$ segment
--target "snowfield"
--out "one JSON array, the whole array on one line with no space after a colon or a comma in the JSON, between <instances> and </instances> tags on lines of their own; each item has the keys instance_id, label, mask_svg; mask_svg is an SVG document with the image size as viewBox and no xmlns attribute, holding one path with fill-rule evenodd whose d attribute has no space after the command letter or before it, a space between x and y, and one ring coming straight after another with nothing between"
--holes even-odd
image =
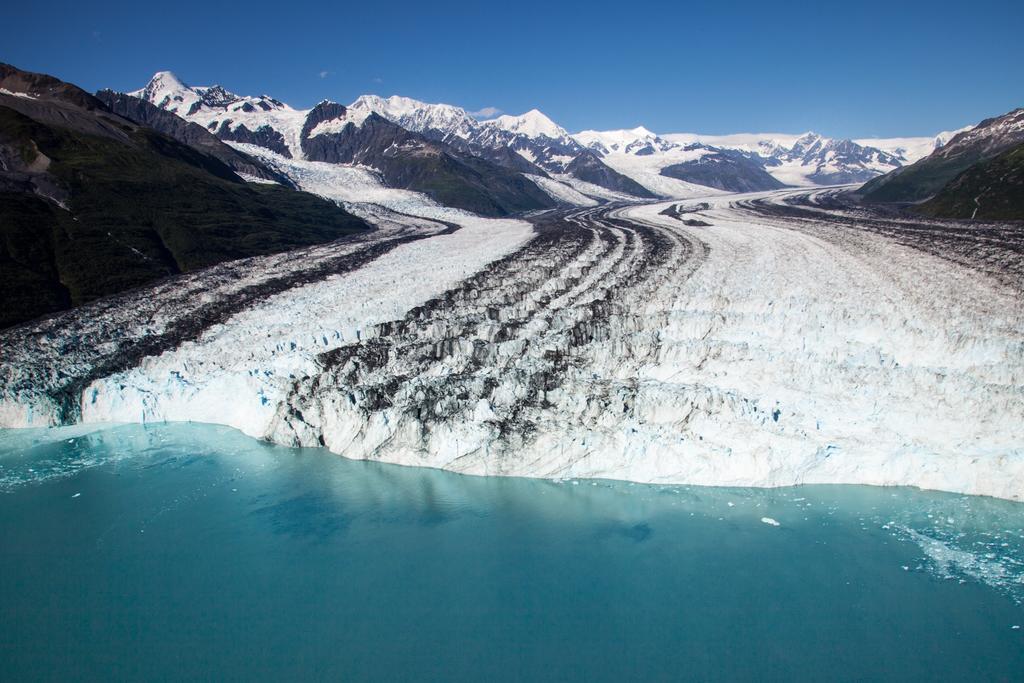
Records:
<instances>
[{"instance_id":1,"label":"snowfield","mask_svg":"<svg viewBox=\"0 0 1024 683\"><path fill-rule=\"evenodd\" d=\"M301 258L280 256L235 267L252 281L345 255L347 266L251 300L188 337L117 363L152 323L152 313L136 300L94 305L49 321L4 332L0 424L10 427L71 422L193 420L226 424L277 443L325 447L344 456L488 475L608 478L660 483L768 486L831 482L913 486L1023 500L1024 485L1024 304L1020 252L1024 230L1010 226L930 222L872 214L849 203L838 190L791 190L745 195L710 194L672 202L586 206L514 220L483 219L434 205L413 193L377 187L369 170L275 158L260 152L309 189L343 202L381 226L371 237L312 248ZM211 301L231 300L239 284L194 273L163 316L188 317Z\"/></svg>"},{"instance_id":2,"label":"snowfield","mask_svg":"<svg viewBox=\"0 0 1024 683\"><path fill-rule=\"evenodd\" d=\"M560 182L556 179L548 178L532 174L523 174L529 179L536 184L550 196L560 202L573 206L579 207L594 206L598 205L598 201L584 194L570 185L564 182Z\"/></svg>"},{"instance_id":3,"label":"snowfield","mask_svg":"<svg viewBox=\"0 0 1024 683\"><path fill-rule=\"evenodd\" d=\"M673 150L667 153L644 156L622 153L612 153L604 157L602 161L616 171L630 178L657 195L669 198L691 198L724 192L716 189L684 181L661 174L662 169L673 164L695 160L704 154L705 150L691 152L680 150Z\"/></svg>"}]
</instances>

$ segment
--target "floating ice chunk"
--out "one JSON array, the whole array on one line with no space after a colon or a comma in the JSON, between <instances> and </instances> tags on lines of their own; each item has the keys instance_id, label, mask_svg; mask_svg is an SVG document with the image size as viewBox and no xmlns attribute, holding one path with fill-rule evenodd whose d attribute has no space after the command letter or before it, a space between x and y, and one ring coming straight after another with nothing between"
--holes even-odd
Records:
<instances>
[{"instance_id":1,"label":"floating ice chunk","mask_svg":"<svg viewBox=\"0 0 1024 683\"><path fill-rule=\"evenodd\" d=\"M781 524L773 518L769 517L762 517L760 521L765 524L778 527Z\"/></svg>"}]
</instances>

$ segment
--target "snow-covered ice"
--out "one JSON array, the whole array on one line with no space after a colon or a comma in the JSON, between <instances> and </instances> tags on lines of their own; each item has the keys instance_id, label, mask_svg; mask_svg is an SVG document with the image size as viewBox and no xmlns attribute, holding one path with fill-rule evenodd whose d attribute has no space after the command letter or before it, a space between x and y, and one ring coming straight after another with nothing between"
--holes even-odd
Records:
<instances>
[{"instance_id":1,"label":"snow-covered ice","mask_svg":"<svg viewBox=\"0 0 1024 683\"><path fill-rule=\"evenodd\" d=\"M1024 344L1024 305L1018 290L990 270L996 256L933 254L895 219L884 228L829 207L828 192L786 191L741 196L710 194L685 202L699 226L663 213L673 202L579 209L535 217L537 230L526 221L484 219L439 206L414 193L384 188L371 170L292 160L260 153L307 188L345 203L400 235L434 220L429 236L400 245L356 269L277 293L206 329L199 337L89 383L81 392L81 421L197 420L222 423L280 443L325 447L348 457L430 466L468 473L716 485L773 486L807 483L905 485L1024 499ZM22 426L34 409L45 425L46 406L8 389L0 403L0 421Z\"/></svg>"}]
</instances>

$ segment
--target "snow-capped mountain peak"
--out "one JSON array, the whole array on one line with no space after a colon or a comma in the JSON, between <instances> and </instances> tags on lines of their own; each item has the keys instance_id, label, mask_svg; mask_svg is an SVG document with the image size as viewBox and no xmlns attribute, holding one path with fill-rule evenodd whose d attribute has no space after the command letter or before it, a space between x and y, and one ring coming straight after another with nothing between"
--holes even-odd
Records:
<instances>
[{"instance_id":1,"label":"snow-capped mountain peak","mask_svg":"<svg viewBox=\"0 0 1024 683\"><path fill-rule=\"evenodd\" d=\"M642 126L631 129L604 131L584 131L572 136L580 144L603 156L612 153L618 153L636 155L648 155L658 152L665 152L676 146Z\"/></svg>"},{"instance_id":2,"label":"snow-capped mountain peak","mask_svg":"<svg viewBox=\"0 0 1024 683\"><path fill-rule=\"evenodd\" d=\"M531 138L545 137L557 140L569 138L569 133L536 108L518 116L506 115L482 122L485 125L493 126L518 135L524 135Z\"/></svg>"},{"instance_id":3,"label":"snow-capped mountain peak","mask_svg":"<svg viewBox=\"0 0 1024 683\"><path fill-rule=\"evenodd\" d=\"M1004 149L1024 141L1024 108L1019 108L1003 115L984 120L976 126L956 132L940 147L936 150L936 154L948 158L962 153L966 150L981 150L984 154L996 149Z\"/></svg>"},{"instance_id":4,"label":"snow-capped mountain peak","mask_svg":"<svg viewBox=\"0 0 1024 683\"><path fill-rule=\"evenodd\" d=\"M202 101L202 95L186 84L171 71L160 71L155 73L146 86L128 94L175 113L185 114Z\"/></svg>"},{"instance_id":5,"label":"snow-capped mountain peak","mask_svg":"<svg viewBox=\"0 0 1024 683\"><path fill-rule=\"evenodd\" d=\"M147 101L159 107L183 116L192 116L203 110L210 110L220 114L226 111L249 113L260 111L291 110L287 105L267 95L255 97L244 97L231 92L220 85L204 86L191 86L187 84L170 71L160 71L155 74L144 88L127 94Z\"/></svg>"},{"instance_id":6,"label":"snow-capped mountain peak","mask_svg":"<svg viewBox=\"0 0 1024 683\"><path fill-rule=\"evenodd\" d=\"M171 71L159 71L154 74L146 86L142 89L131 94L134 96L146 92L160 92L168 94L176 93L190 88L176 74Z\"/></svg>"},{"instance_id":7,"label":"snow-capped mountain peak","mask_svg":"<svg viewBox=\"0 0 1024 683\"><path fill-rule=\"evenodd\" d=\"M795 156L816 151L831 141L811 131L808 131L797 138L791 149L791 154Z\"/></svg>"},{"instance_id":8,"label":"snow-capped mountain peak","mask_svg":"<svg viewBox=\"0 0 1024 683\"><path fill-rule=\"evenodd\" d=\"M385 98L377 95L362 95L348 107L352 115L367 115L372 112L411 131L422 133L434 133L442 139L450 135L466 139L478 123L464 109L448 104L434 104L396 95Z\"/></svg>"},{"instance_id":9,"label":"snow-capped mountain peak","mask_svg":"<svg viewBox=\"0 0 1024 683\"><path fill-rule=\"evenodd\" d=\"M630 130L631 133L638 137L648 138L657 137L656 134L651 131L643 126L639 126Z\"/></svg>"}]
</instances>

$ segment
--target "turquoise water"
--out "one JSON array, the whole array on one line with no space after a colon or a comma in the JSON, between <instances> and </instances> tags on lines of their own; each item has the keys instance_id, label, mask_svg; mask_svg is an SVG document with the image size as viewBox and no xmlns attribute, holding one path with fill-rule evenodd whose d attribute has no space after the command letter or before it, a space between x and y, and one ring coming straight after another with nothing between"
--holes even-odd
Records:
<instances>
[{"instance_id":1,"label":"turquoise water","mask_svg":"<svg viewBox=\"0 0 1024 683\"><path fill-rule=\"evenodd\" d=\"M0 433L0 674L5 679L182 679L489 680L872 679L1021 680L1024 674L1024 623L1024 506L997 500L898 489L834 486L765 490L642 486L619 482L549 481L466 477L432 470L347 461L325 451L276 448L214 425L155 426Z\"/></svg>"}]
</instances>

